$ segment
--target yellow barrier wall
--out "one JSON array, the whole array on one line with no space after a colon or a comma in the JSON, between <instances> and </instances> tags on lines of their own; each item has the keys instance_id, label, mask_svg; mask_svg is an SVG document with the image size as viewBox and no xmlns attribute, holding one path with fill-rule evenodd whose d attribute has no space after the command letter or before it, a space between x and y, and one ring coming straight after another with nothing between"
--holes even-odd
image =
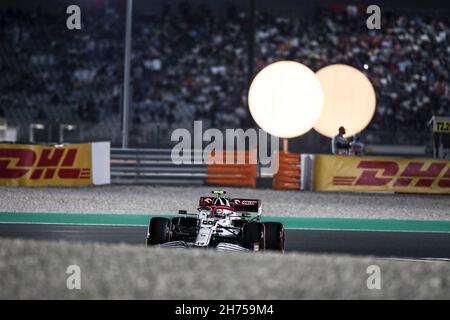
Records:
<instances>
[{"instance_id":1,"label":"yellow barrier wall","mask_svg":"<svg viewBox=\"0 0 450 320\"><path fill-rule=\"evenodd\" d=\"M7 186L85 186L92 185L92 157L90 144L75 144L65 145L61 147L28 145L0 144L0 185Z\"/></svg>"},{"instance_id":2,"label":"yellow barrier wall","mask_svg":"<svg viewBox=\"0 0 450 320\"><path fill-rule=\"evenodd\" d=\"M316 191L356 191L360 192L371 191L409 193L450 193L450 161L423 159L405 159L399 158L367 157L334 156L328 155L317 155L315 159L314 180L314 187Z\"/></svg>"}]
</instances>

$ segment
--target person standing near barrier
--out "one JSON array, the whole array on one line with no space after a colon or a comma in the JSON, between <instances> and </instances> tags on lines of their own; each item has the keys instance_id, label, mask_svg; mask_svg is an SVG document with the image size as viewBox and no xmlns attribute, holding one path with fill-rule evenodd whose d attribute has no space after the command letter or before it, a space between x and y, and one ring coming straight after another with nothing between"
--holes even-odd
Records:
<instances>
[{"instance_id":1,"label":"person standing near barrier","mask_svg":"<svg viewBox=\"0 0 450 320\"><path fill-rule=\"evenodd\" d=\"M344 136L346 132L344 127L342 125L340 128L339 126L339 131L338 135L334 136L332 139L332 153L336 155L348 155L349 153L350 146L348 141Z\"/></svg>"},{"instance_id":2,"label":"person standing near barrier","mask_svg":"<svg viewBox=\"0 0 450 320\"><path fill-rule=\"evenodd\" d=\"M364 155L364 143L361 142L361 135L359 134L355 134L351 143L350 141L350 152L349 150L350 155L356 156L360 156Z\"/></svg>"}]
</instances>

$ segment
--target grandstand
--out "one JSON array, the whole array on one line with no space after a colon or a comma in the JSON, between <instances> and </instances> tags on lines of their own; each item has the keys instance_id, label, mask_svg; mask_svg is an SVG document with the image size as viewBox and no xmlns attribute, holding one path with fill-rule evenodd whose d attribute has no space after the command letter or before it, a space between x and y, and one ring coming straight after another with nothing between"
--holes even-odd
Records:
<instances>
[{"instance_id":1,"label":"grandstand","mask_svg":"<svg viewBox=\"0 0 450 320\"><path fill-rule=\"evenodd\" d=\"M448 71L450 42L448 14L441 16L426 12L383 11L382 29L370 31L364 28L366 15L362 9L344 5L310 7L314 20L257 11L255 28L255 73L271 62L284 59L300 61L315 70L332 63L345 63L364 71L374 85L377 95L377 109L375 117L363 136L367 143L389 142L400 144L423 145L429 142L427 123L431 116L447 116L450 110L449 75ZM206 5L183 3L177 6L162 6L156 11L135 10L133 23L132 88L131 145L145 147L168 146L171 129L182 127L191 128L193 120L204 120L204 127L231 128L252 126L246 102L248 84L247 71L247 12L231 7L219 14ZM78 131L65 135L68 140L110 140L115 146L120 143L120 114L122 97L124 17L113 4L106 9L83 14L83 32L73 32L64 28L66 16L52 12L2 8L0 19L0 73L0 110L10 125L17 128L19 141L28 139L30 124L36 122L77 124ZM316 141L322 139L314 132L300 140ZM323 151L311 149L318 144L308 143L308 152Z\"/></svg>"}]
</instances>

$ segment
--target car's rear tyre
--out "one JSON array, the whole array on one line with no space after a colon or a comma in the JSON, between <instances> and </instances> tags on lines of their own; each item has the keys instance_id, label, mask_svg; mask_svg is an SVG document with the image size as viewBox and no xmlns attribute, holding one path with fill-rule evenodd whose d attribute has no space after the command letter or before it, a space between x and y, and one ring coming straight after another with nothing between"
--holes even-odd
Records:
<instances>
[{"instance_id":1,"label":"car's rear tyre","mask_svg":"<svg viewBox=\"0 0 450 320\"><path fill-rule=\"evenodd\" d=\"M252 250L258 249L260 251L265 251L265 231L264 224L259 222L248 222L243 226L242 237L242 243L243 247Z\"/></svg>"},{"instance_id":2,"label":"car's rear tyre","mask_svg":"<svg viewBox=\"0 0 450 320\"><path fill-rule=\"evenodd\" d=\"M274 222L264 222L265 230L265 250L274 250L284 252L285 244L285 234L284 227L282 223Z\"/></svg>"},{"instance_id":3,"label":"car's rear tyre","mask_svg":"<svg viewBox=\"0 0 450 320\"><path fill-rule=\"evenodd\" d=\"M155 217L150 220L148 231L147 241L147 245L153 245L162 244L171 241L171 219L159 217Z\"/></svg>"}]
</instances>

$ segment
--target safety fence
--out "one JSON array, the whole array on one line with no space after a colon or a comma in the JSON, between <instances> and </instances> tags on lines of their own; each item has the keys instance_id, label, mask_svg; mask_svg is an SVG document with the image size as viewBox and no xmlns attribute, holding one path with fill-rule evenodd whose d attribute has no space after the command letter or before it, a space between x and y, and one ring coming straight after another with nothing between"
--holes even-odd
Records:
<instances>
[{"instance_id":1,"label":"safety fence","mask_svg":"<svg viewBox=\"0 0 450 320\"><path fill-rule=\"evenodd\" d=\"M207 175L207 168L202 161L202 153L193 151L187 160L191 163L180 164L178 165L173 163L171 155L172 149L117 149L113 148L111 151L111 180L113 184L161 184L184 185L202 185L206 183Z\"/></svg>"},{"instance_id":2,"label":"safety fence","mask_svg":"<svg viewBox=\"0 0 450 320\"><path fill-rule=\"evenodd\" d=\"M109 184L144 184L159 185L209 185L256 188L254 187L272 188L276 190L304 190L327 191L362 192L426 193L450 194L450 161L446 160L419 158L369 157L300 154L281 152L275 153L270 167L259 166L256 151L249 151L206 153L202 150L187 150L173 159L172 149L110 149L109 141L81 144L36 145L30 144L0 144L0 185L13 186L87 186ZM270 168L274 170L263 170Z\"/></svg>"},{"instance_id":3,"label":"safety fence","mask_svg":"<svg viewBox=\"0 0 450 320\"><path fill-rule=\"evenodd\" d=\"M176 185L213 185L247 187L256 187L257 168L256 164L249 164L250 152L228 154L224 153L216 154L209 154L207 159L203 162L203 150L189 150L183 157L183 162L179 164L173 162L171 149L111 149L111 180L113 184L153 184ZM222 157L222 163L212 163L214 159L221 159L218 157ZM230 159L234 159L233 164L226 164ZM238 163L242 156L244 163Z\"/></svg>"}]
</instances>

